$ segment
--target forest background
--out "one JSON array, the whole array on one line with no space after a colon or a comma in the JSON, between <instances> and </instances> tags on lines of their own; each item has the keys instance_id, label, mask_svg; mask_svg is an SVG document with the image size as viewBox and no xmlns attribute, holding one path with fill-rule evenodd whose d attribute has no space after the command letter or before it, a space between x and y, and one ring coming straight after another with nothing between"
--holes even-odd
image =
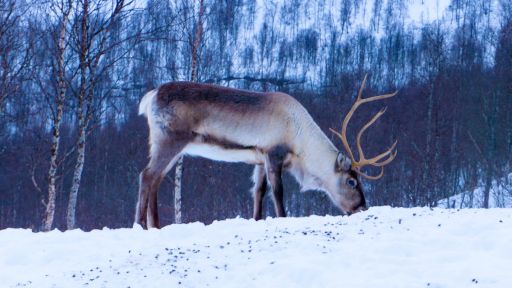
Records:
<instances>
[{"instance_id":1,"label":"forest background","mask_svg":"<svg viewBox=\"0 0 512 288\"><path fill-rule=\"evenodd\" d=\"M0 0L0 227L26 227L39 230L74 228L129 227L133 222L138 184L138 175L146 163L148 152L148 132L146 120L137 114L138 102L144 93L167 81L190 80L194 68L198 81L260 91L280 91L291 94L301 102L339 149L341 144L328 128L338 129L355 96L365 74L370 73L365 96L398 90L398 96L387 101L388 111L363 139L368 154L377 153L398 139L398 157L387 167L385 176L377 182L364 181L369 205L414 206L450 206L450 201L438 201L481 186L483 207L512 196L512 191L504 190L492 193L493 181L507 181L512 162L512 2L505 0L457 0L447 1L393 0L344 1L210 0L186 1L60 0L38 1ZM198 158L185 158L182 183L182 222L206 222L240 216L248 219L252 212L250 165L220 163ZM290 216L340 214L324 194L315 192L297 193L299 188L290 176L285 178L285 207ZM174 171L170 171L158 193L162 224L174 223ZM380 107L380 103L358 112L350 135ZM265 214L273 215L272 206L267 199Z\"/></svg>"}]
</instances>

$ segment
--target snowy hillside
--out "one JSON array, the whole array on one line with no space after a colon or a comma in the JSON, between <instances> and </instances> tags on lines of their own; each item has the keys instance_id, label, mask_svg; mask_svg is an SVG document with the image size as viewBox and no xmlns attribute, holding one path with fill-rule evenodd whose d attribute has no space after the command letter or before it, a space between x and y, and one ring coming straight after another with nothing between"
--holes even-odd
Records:
<instances>
[{"instance_id":1,"label":"snowy hillside","mask_svg":"<svg viewBox=\"0 0 512 288\"><path fill-rule=\"evenodd\" d=\"M87 233L80 231L40 233L33 233L28 230L10 229L0 231L0 281L2 287L352 287L512 287L512 245L512 209L466 210L453 210L418 208L409 209L384 207L374 207L365 212L348 217L317 217L274 219L256 222L251 220L238 219L216 222L207 226L197 223L185 225L172 225L160 230L125 229L94 231Z\"/></svg>"},{"instance_id":2,"label":"snowy hillside","mask_svg":"<svg viewBox=\"0 0 512 288\"><path fill-rule=\"evenodd\" d=\"M368 46L374 46L396 26L403 34L407 28L410 33L408 41L420 38L422 27L437 23L451 33L456 30L456 19L461 16L453 14L450 8L450 0L409 0L392 2L387 0L381 1L368 0L362 1L264 1L260 0L255 7L242 12L249 17L242 17L244 23L236 36L236 42L243 46L234 45L229 54L233 59L233 72L238 75L267 75L270 70L291 79L303 80L310 84L320 85L331 60L325 55L332 55L333 38L338 45L347 41L353 43L362 40L355 40L358 34L368 33ZM485 23L478 23L478 26L490 25L498 28L499 0L488 1L488 13L495 15ZM343 52L344 62L357 62L366 49L349 45ZM266 29L271 29L273 37L284 40L272 47L265 47L266 41L261 42ZM300 55L309 54L311 61L305 61L299 57L289 57L285 63L279 60L283 58L283 54ZM288 49L286 46L306 41L311 49ZM349 57L347 51L362 49L355 58ZM398 84L407 79L406 75L396 76L395 80ZM245 66L248 51L251 51L251 60L255 62ZM367 60L363 65L370 71L375 71L376 67L372 67ZM290 17L284 17L290 9L297 12ZM494 55L493 48L489 46L489 55ZM262 53L252 53L259 50Z\"/></svg>"},{"instance_id":3,"label":"snowy hillside","mask_svg":"<svg viewBox=\"0 0 512 288\"><path fill-rule=\"evenodd\" d=\"M485 206L483 205L484 199L484 186L482 183L479 187L472 191L467 191L438 201L438 207L455 208L481 208ZM506 177L493 181L489 194L489 207L492 208L496 207L499 208L512 208L512 173Z\"/></svg>"}]
</instances>

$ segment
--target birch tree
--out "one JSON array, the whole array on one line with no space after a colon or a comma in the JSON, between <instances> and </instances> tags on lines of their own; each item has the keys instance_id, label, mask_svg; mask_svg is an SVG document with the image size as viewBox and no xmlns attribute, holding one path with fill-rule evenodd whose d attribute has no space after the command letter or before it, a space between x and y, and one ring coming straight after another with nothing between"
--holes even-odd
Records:
<instances>
[{"instance_id":1,"label":"birch tree","mask_svg":"<svg viewBox=\"0 0 512 288\"><path fill-rule=\"evenodd\" d=\"M198 66L199 50L202 39L203 33L204 0L199 0L198 6L198 12L197 19L195 25L195 31L194 36L189 38L189 43L191 50L191 60L190 79L193 83L198 81ZM174 198L175 220L176 224L182 223L182 203L181 203L183 167L183 157L180 157L176 165L174 187Z\"/></svg>"},{"instance_id":2,"label":"birch tree","mask_svg":"<svg viewBox=\"0 0 512 288\"><path fill-rule=\"evenodd\" d=\"M58 158L59 156L59 149L61 140L60 131L66 98L67 85L65 76L66 70L65 58L68 36L67 30L70 14L74 4L72 0L62 0L52 5L52 10L59 15L50 15L49 17L57 16L58 21L56 30L52 33L51 38L55 44L54 59L54 70L56 74L56 94L53 99L53 103L49 103L51 108L52 128L52 135L50 153L50 166L48 172L48 197L46 202L42 201L45 207L45 212L43 222L43 230L48 232L52 228L54 220L56 196L57 192L56 185L57 172L59 164Z\"/></svg>"},{"instance_id":3,"label":"birch tree","mask_svg":"<svg viewBox=\"0 0 512 288\"><path fill-rule=\"evenodd\" d=\"M122 42L108 44L110 33L116 22L120 20L126 7L132 3L121 0L117 0L113 3L110 15L104 17L104 9L108 9L107 5L110 5L110 1L105 0L101 0L91 3L87 0L82 0L80 4L79 19L75 32L76 46L75 50L78 54L79 74L78 88L75 94L77 99L76 110L76 115L78 128L78 132L76 148L77 157L72 180L72 184L68 203L66 221L67 225L67 229L74 229L76 225L76 209L78 196L85 160L87 135L89 131L95 112L94 108L95 94L94 88L99 79L106 71L105 69L98 71L98 66L106 54L111 51ZM104 63L105 67L110 67L114 63ZM122 40L126 40L132 37L128 37Z\"/></svg>"}]
</instances>

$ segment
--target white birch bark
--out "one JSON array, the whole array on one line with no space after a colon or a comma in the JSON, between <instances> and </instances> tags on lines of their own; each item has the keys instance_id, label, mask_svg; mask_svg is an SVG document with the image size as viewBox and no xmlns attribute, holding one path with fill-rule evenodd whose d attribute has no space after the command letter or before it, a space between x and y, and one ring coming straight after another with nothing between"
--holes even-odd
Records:
<instances>
[{"instance_id":1,"label":"white birch bark","mask_svg":"<svg viewBox=\"0 0 512 288\"><path fill-rule=\"evenodd\" d=\"M85 104L85 97L87 81L86 77L87 69L86 57L87 55L87 44L88 8L88 0L84 0L83 7L81 25L81 36L79 62L80 60L80 85L78 95L78 105L77 109L78 127L77 157L77 161L75 165L71 189L68 203L66 221L67 225L67 229L74 229L76 224L76 206L85 158L85 151L86 131L87 127L86 123L84 106Z\"/></svg>"},{"instance_id":2,"label":"white birch bark","mask_svg":"<svg viewBox=\"0 0 512 288\"><path fill-rule=\"evenodd\" d=\"M70 0L66 3L62 2L62 20L57 41L57 63L58 73L57 77L58 81L57 85L58 87L57 96L55 100L56 104L56 112L53 120L52 143L50 151L50 167L48 173L48 198L45 204L45 212L43 222L43 231L50 231L53 225L55 212L56 192L56 177L58 166L58 155L60 143L60 128L62 120L65 98L66 89L65 76L65 57L66 31L66 27L68 23L69 16L72 6L72 1Z\"/></svg>"},{"instance_id":3,"label":"white birch bark","mask_svg":"<svg viewBox=\"0 0 512 288\"><path fill-rule=\"evenodd\" d=\"M200 45L202 39L203 29L204 1L203 0L199 0L199 10L195 34L193 41L191 41L192 47L191 56L191 82L197 82L198 56L199 45ZM174 199L175 221L176 224L182 223L182 187L183 165L183 157L180 157L176 165L175 171L174 192Z\"/></svg>"},{"instance_id":4,"label":"white birch bark","mask_svg":"<svg viewBox=\"0 0 512 288\"><path fill-rule=\"evenodd\" d=\"M181 198L181 194L183 167L183 157L179 157L181 158L177 161L175 172L174 191L174 203L175 219L175 223L178 224L182 223L182 213L181 209L182 207Z\"/></svg>"}]
</instances>

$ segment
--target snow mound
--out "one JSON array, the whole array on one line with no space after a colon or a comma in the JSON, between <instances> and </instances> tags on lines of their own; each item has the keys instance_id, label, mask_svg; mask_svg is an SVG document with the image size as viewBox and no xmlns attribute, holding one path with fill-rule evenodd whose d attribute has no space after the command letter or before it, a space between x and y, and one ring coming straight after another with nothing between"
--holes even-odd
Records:
<instances>
[{"instance_id":1,"label":"snow mound","mask_svg":"<svg viewBox=\"0 0 512 288\"><path fill-rule=\"evenodd\" d=\"M338 216L273 219L262 221L235 219L216 222L207 226L199 223L172 225L159 230L128 229L60 232L38 233L20 229L7 229L0 232L0 281L2 287L353 287L512 287L510 269L512 262L512 209L478 209L448 210L442 209L373 207L367 211L347 217Z\"/></svg>"}]
</instances>

